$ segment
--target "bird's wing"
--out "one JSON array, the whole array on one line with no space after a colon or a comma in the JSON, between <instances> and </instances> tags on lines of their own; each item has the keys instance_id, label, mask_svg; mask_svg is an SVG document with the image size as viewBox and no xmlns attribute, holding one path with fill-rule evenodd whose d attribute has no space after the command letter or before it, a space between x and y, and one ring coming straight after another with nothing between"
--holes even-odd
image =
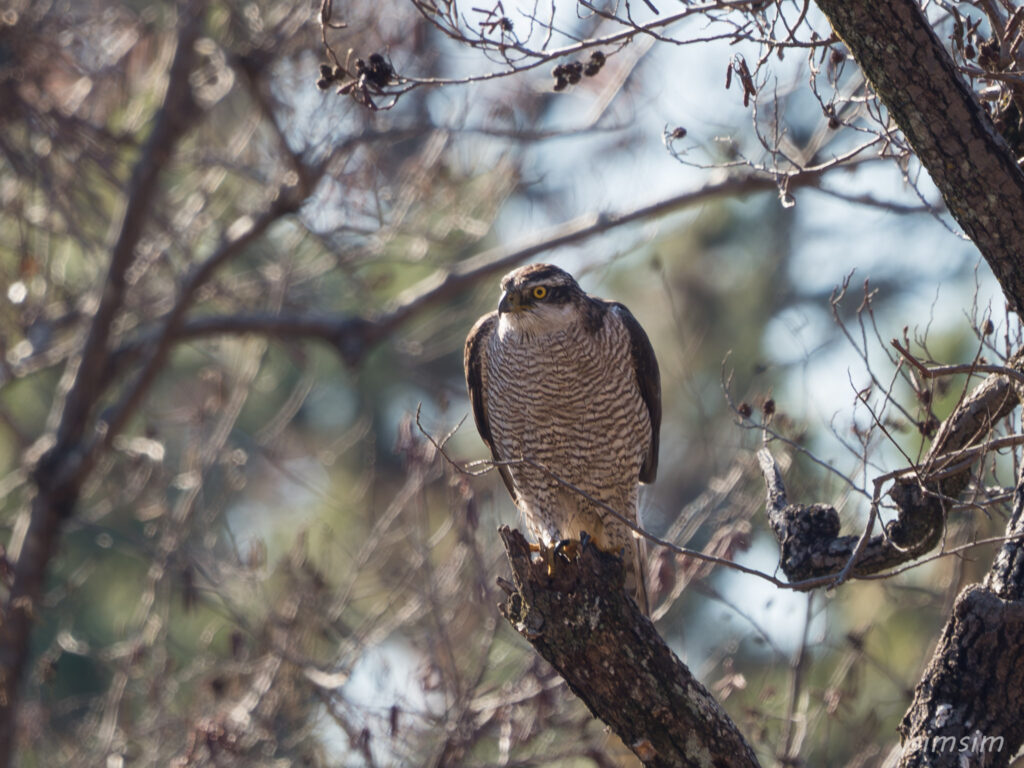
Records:
<instances>
[{"instance_id":1,"label":"bird's wing","mask_svg":"<svg viewBox=\"0 0 1024 768\"><path fill-rule=\"evenodd\" d=\"M662 408L661 403L660 372L653 348L648 337L640 324L625 306L619 303L613 303L613 307L621 319L629 335L631 347L630 351L637 384L643 400L647 408L651 427L651 441L642 466L639 478L641 482L648 483L653 482L657 473L659 454L659 439Z\"/></svg>"},{"instance_id":2,"label":"bird's wing","mask_svg":"<svg viewBox=\"0 0 1024 768\"><path fill-rule=\"evenodd\" d=\"M498 453L491 431L487 411L487 403L485 377L485 356L489 341L497 326L497 312L493 311L478 320L467 337L464 353L464 364L467 388L472 406L476 425L480 435L491 451L493 457L497 462L503 459ZM508 466L499 466L498 470L513 500L516 495Z\"/></svg>"}]
</instances>

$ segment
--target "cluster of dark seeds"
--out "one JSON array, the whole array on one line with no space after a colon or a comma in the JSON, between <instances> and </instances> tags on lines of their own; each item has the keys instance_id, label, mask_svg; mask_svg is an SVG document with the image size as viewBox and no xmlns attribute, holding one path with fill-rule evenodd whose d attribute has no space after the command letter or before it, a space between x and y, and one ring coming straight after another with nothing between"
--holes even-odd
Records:
<instances>
[{"instance_id":1,"label":"cluster of dark seeds","mask_svg":"<svg viewBox=\"0 0 1024 768\"><path fill-rule=\"evenodd\" d=\"M321 90L326 90L334 83L343 80L345 76L345 71L339 66L334 67L325 63L319 66L320 77L317 81L317 87Z\"/></svg>"},{"instance_id":2,"label":"cluster of dark seeds","mask_svg":"<svg viewBox=\"0 0 1024 768\"><path fill-rule=\"evenodd\" d=\"M552 75L555 79L554 91L562 91L570 85L575 85L585 76L592 77L597 75L605 63L607 57L600 51L593 51L590 58L585 64L576 60L557 65L552 71Z\"/></svg>"},{"instance_id":3,"label":"cluster of dark seeds","mask_svg":"<svg viewBox=\"0 0 1024 768\"><path fill-rule=\"evenodd\" d=\"M380 53L373 53L365 63L362 59L357 59L355 63L356 77L363 83L368 83L379 89L383 89L393 80L395 73L391 64Z\"/></svg>"},{"instance_id":4,"label":"cluster of dark seeds","mask_svg":"<svg viewBox=\"0 0 1024 768\"><path fill-rule=\"evenodd\" d=\"M319 66L320 77L317 82L318 89L325 90L335 83L342 83L351 77L352 81L342 86L344 92L348 92L353 87L380 92L395 79L395 71L390 62L381 53L373 53L365 61L360 58L355 60L354 67L354 75L349 75L343 67L324 63Z\"/></svg>"}]
</instances>

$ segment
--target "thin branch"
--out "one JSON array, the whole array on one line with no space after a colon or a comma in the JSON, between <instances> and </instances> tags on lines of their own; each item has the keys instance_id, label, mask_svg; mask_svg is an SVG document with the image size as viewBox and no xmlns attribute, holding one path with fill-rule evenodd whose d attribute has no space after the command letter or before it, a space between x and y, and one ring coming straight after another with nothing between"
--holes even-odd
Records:
<instances>
[{"instance_id":1,"label":"thin branch","mask_svg":"<svg viewBox=\"0 0 1024 768\"><path fill-rule=\"evenodd\" d=\"M928 367L919 361L911 352L901 345L897 339L892 339L890 343L921 375L927 378L932 378L960 374L972 375L976 373L983 373L1004 375L1012 378L1024 385L1024 374L1011 367L977 362L966 364L959 364Z\"/></svg>"},{"instance_id":2,"label":"thin branch","mask_svg":"<svg viewBox=\"0 0 1024 768\"><path fill-rule=\"evenodd\" d=\"M195 110L189 80L194 56L193 45L199 34L199 13L194 4L184 6L186 15L181 24L174 58L170 67L169 82L163 104L155 117L153 130L134 169L125 194L125 205L118 237L113 249L101 299L82 350L74 381L66 397L57 436L57 445L69 446L83 435L91 412L100 395L98 389L104 376L109 354L108 345L114 321L123 304L126 285L125 275L134 260L135 250L157 196L159 176L172 155L173 148L190 126Z\"/></svg>"},{"instance_id":3,"label":"thin branch","mask_svg":"<svg viewBox=\"0 0 1024 768\"><path fill-rule=\"evenodd\" d=\"M511 248L497 247L428 276L399 295L388 310L375 316L250 313L183 319L172 336L178 342L226 334L258 333L277 337L318 339L332 345L350 367L358 365L369 351L423 311L449 301L488 277L501 274L518 264L548 251L574 244L627 225L667 216L716 199L742 197L749 194L776 191L775 180L754 174L728 178L633 210L615 214L589 214L553 227L541 233L531 243ZM165 330L151 330L142 332L124 344L115 352L109 376L165 336ZM822 168L795 175L790 183L795 188L816 185L826 169Z\"/></svg>"},{"instance_id":4,"label":"thin branch","mask_svg":"<svg viewBox=\"0 0 1024 768\"><path fill-rule=\"evenodd\" d=\"M161 329L146 348L152 350L135 379L107 419L107 426L100 437L91 443L89 450L104 448L119 434L142 400L162 368L184 322L187 311L193 304L200 289L221 266L241 254L248 245L263 235L268 228L284 216L297 210L305 196L303 192L292 187L282 187L273 204L241 234L226 237L224 242L186 278L174 306L163 319Z\"/></svg>"},{"instance_id":5,"label":"thin branch","mask_svg":"<svg viewBox=\"0 0 1024 768\"><path fill-rule=\"evenodd\" d=\"M561 485L614 517L640 537L677 554L735 570L764 580L779 588L800 591L807 591L820 587L833 587L841 583L836 573L796 580L784 581L762 571L745 566L730 559L719 557L681 546L652 534L604 502L595 498L574 484L564 479L544 465L531 459L523 458L508 460L495 460L485 459L462 464L451 457L444 449L442 445L422 424L420 418L420 407L418 407L415 422L420 431L448 463L460 473L473 477L479 477L498 467L505 466L527 465L543 472ZM857 579L868 578L869 573L855 572ZM850 564L849 555L844 564ZM1004 541L1002 537L991 541ZM858 543L862 552L865 546ZM453 432L449 432L445 439L449 438Z\"/></svg>"}]
</instances>

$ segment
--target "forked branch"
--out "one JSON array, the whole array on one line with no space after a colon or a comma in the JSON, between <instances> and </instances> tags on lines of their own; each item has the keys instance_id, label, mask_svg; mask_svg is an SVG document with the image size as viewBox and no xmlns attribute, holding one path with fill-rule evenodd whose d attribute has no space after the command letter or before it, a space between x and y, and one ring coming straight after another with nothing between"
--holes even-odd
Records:
<instances>
[{"instance_id":1,"label":"forked branch","mask_svg":"<svg viewBox=\"0 0 1024 768\"><path fill-rule=\"evenodd\" d=\"M941 425L926 456L917 465L881 478L894 481L888 493L897 506L897 517L885 526L884 532L871 536L839 536L840 524L836 510L829 505L792 503L787 500L781 477L769 450L765 448L758 453L768 492L767 513L771 527L781 547L781 567L791 582L800 582L827 575L849 574L856 577L879 573L922 556L938 544L942 536L947 505L957 499L967 486L972 467L988 453L983 448L993 427L1019 404L1019 394L1015 385L1016 377L1001 373L989 375ZM1019 353L1007 363L1013 371L1020 370L1024 357ZM874 503L879 502L877 488Z\"/></svg>"}]
</instances>

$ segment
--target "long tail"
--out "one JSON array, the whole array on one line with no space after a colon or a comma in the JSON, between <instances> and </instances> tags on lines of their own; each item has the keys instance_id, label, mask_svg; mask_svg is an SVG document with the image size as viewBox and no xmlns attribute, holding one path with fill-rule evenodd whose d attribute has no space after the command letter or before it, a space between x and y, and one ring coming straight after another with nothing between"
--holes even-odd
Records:
<instances>
[{"instance_id":1,"label":"long tail","mask_svg":"<svg viewBox=\"0 0 1024 768\"><path fill-rule=\"evenodd\" d=\"M631 594L644 615L650 616L650 609L646 581L647 545L646 539L634 536L633 538L632 552L627 552L625 559L625 588Z\"/></svg>"}]
</instances>

